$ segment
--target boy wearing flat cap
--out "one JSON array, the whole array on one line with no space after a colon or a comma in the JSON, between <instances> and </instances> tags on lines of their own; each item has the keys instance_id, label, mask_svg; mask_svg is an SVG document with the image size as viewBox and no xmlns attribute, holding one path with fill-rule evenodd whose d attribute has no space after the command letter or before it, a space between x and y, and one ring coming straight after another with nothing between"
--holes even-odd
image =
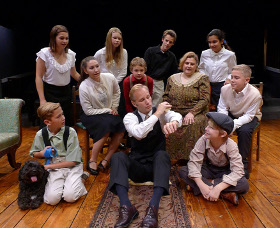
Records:
<instances>
[{"instance_id":1,"label":"boy wearing flat cap","mask_svg":"<svg viewBox=\"0 0 280 228\"><path fill-rule=\"evenodd\" d=\"M234 125L233 120L227 115L216 112L210 112L205 115L208 117L208 125L205 129L205 133L197 142L194 148L191 152L187 166L183 166L179 171L179 176L186 182L188 190L192 190L195 196L196 195L202 194L204 198L210 201L217 201L220 197L228 200L235 205L238 205L238 194L245 193L249 190L248 180L244 176L244 166L242 162L242 158L239 152L237 144L233 140L229 138L229 134L232 132Z\"/></svg>"}]
</instances>

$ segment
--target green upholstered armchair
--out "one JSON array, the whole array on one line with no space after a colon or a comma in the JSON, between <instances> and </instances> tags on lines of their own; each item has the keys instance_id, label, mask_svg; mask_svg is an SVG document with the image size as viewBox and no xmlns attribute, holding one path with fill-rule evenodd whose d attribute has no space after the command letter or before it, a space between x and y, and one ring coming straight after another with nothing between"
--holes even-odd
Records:
<instances>
[{"instance_id":1,"label":"green upholstered armchair","mask_svg":"<svg viewBox=\"0 0 280 228\"><path fill-rule=\"evenodd\" d=\"M12 167L16 169L22 165L20 163L16 163L15 158L15 153L18 148L21 144L22 138L22 134L21 113L21 109L25 102L21 99L0 99L0 157L1 157L7 154L9 163Z\"/></svg>"}]
</instances>

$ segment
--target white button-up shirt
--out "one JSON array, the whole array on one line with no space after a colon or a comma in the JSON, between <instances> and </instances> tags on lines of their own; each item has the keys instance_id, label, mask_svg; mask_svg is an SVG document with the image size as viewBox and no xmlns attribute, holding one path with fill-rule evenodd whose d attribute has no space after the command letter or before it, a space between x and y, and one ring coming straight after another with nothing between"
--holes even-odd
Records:
<instances>
[{"instance_id":1,"label":"white button-up shirt","mask_svg":"<svg viewBox=\"0 0 280 228\"><path fill-rule=\"evenodd\" d=\"M223 47L218 53L216 53L210 49L203 51L200 58L199 71L205 74L209 77L209 81L212 82L222 82L226 80L231 78L231 72L233 67L237 64L236 61L236 57L234 52L228 50Z\"/></svg>"},{"instance_id":2,"label":"white button-up shirt","mask_svg":"<svg viewBox=\"0 0 280 228\"><path fill-rule=\"evenodd\" d=\"M158 118L154 115L152 114L152 110L147 114L150 116L146 121L145 119L146 115L138 111L138 112L143 120L140 124L138 118L134 113L130 113L126 114L123 120L126 129L128 133L129 137L134 137L138 140L140 140L146 137L150 131L152 131L154 126L158 120L159 119L161 125L161 129L167 123L171 122L175 120L179 123L178 127L182 126L182 118L181 114L173 111L169 111L163 114Z\"/></svg>"}]
</instances>

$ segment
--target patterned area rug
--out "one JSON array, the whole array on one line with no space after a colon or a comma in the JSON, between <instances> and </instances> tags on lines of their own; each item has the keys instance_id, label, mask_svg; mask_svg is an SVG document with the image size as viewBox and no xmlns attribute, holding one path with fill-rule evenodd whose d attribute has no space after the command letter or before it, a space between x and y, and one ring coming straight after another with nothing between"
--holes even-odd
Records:
<instances>
[{"instance_id":1,"label":"patterned area rug","mask_svg":"<svg viewBox=\"0 0 280 228\"><path fill-rule=\"evenodd\" d=\"M178 228L191 227L190 224L188 215L182 195L178 184L178 180L174 169L172 167L170 178L171 183L170 188L170 195L162 197L160 202L159 213L159 227ZM106 188L102 199L99 205L91 222L90 227L101 228L109 228L113 227L116 222L118 217L119 205L119 200L117 196L113 194ZM133 222L129 227L139 227L145 215L145 211L148 205L152 195L153 191L153 185L130 185L129 190L129 198L132 204L136 207L139 212L139 216Z\"/></svg>"}]
</instances>

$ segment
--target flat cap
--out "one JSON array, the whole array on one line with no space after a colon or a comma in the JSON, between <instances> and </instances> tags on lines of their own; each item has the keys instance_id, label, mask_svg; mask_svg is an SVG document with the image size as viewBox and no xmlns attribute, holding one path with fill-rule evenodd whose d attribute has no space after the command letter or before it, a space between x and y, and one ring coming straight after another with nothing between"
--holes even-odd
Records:
<instances>
[{"instance_id":1,"label":"flat cap","mask_svg":"<svg viewBox=\"0 0 280 228\"><path fill-rule=\"evenodd\" d=\"M232 118L225 114L216 112L208 112L206 115L207 117L212 119L218 126L227 132L227 134L230 134L232 131L234 127L234 123L232 119Z\"/></svg>"}]
</instances>

